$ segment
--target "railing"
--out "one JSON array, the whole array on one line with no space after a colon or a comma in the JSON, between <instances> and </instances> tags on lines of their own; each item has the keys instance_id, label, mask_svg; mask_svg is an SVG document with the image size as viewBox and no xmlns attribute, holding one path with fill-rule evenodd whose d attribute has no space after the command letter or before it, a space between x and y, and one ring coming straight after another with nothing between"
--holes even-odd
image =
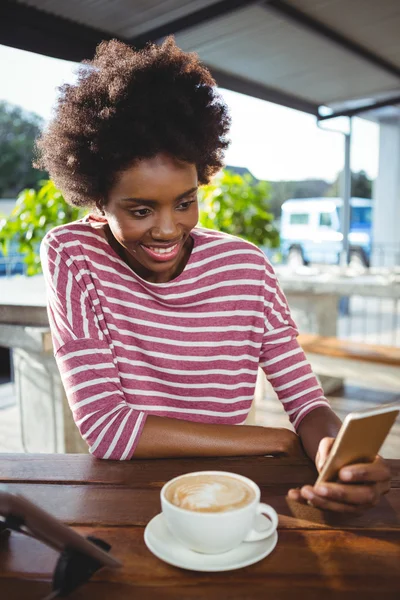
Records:
<instances>
[{"instance_id":1,"label":"railing","mask_svg":"<svg viewBox=\"0 0 400 600\"><path fill-rule=\"evenodd\" d=\"M286 265L275 266L284 291L288 296L289 303L301 333L312 333L321 335L334 335L360 342L400 347L400 266L374 266L367 268L352 266L343 269L337 265L325 265L301 266L293 269ZM330 330L329 334L320 330Z\"/></svg>"},{"instance_id":2,"label":"railing","mask_svg":"<svg viewBox=\"0 0 400 600\"><path fill-rule=\"evenodd\" d=\"M396 243L387 243L383 244L373 244L371 251L371 257L370 262L372 267L377 267L400 266L400 244Z\"/></svg>"},{"instance_id":3,"label":"railing","mask_svg":"<svg viewBox=\"0 0 400 600\"><path fill-rule=\"evenodd\" d=\"M338 337L351 339L356 341L374 344L379 344L400 347L400 298L369 297L354 295L349 298L347 303L347 298L341 299L338 321L337 325L338 329Z\"/></svg>"},{"instance_id":4,"label":"railing","mask_svg":"<svg viewBox=\"0 0 400 600\"><path fill-rule=\"evenodd\" d=\"M350 264L356 268L368 268L369 266L378 268L385 267L400 267L400 243L374 243L368 252L364 249L355 245L351 246L350 251ZM280 248L276 249L262 248L272 264L292 264L295 268L304 261L304 254L300 243L293 243L293 248L291 253L285 252ZM336 254L322 242L320 249L316 244L312 251L312 264L331 266L339 264L339 254Z\"/></svg>"}]
</instances>

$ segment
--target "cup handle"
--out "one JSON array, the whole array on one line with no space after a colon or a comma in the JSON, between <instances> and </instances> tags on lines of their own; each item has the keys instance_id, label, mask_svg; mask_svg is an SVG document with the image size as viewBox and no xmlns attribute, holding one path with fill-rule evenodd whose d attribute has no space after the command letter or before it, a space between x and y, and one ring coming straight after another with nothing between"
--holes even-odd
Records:
<instances>
[{"instance_id":1,"label":"cup handle","mask_svg":"<svg viewBox=\"0 0 400 600\"><path fill-rule=\"evenodd\" d=\"M264 503L259 503L256 508L256 515L263 514L268 516L270 520L269 523L269 527L260 531L252 529L243 541L248 542L256 541L264 539L268 537L277 529L278 525L278 516L275 510L270 506Z\"/></svg>"}]
</instances>

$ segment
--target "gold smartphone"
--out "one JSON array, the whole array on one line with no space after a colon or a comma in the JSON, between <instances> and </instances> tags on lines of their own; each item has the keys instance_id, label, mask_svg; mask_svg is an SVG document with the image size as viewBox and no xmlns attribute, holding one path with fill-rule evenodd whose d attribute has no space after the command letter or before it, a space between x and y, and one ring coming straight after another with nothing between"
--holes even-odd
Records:
<instances>
[{"instance_id":1,"label":"gold smartphone","mask_svg":"<svg viewBox=\"0 0 400 600\"><path fill-rule=\"evenodd\" d=\"M346 417L332 447L331 451L320 473L315 485L331 481L335 481L341 468L347 465L365 462L373 462L400 411L400 404L398 403L387 404L364 410L350 413Z\"/></svg>"},{"instance_id":2,"label":"gold smartphone","mask_svg":"<svg viewBox=\"0 0 400 600\"><path fill-rule=\"evenodd\" d=\"M95 559L104 567L120 567L122 563L97 545L83 537L54 517L21 495L12 493L5 485L0 485L0 523L6 524L7 516L20 524L20 531L36 538L51 547L61 552L65 550L74 550ZM1 517L5 517L4 522Z\"/></svg>"}]
</instances>

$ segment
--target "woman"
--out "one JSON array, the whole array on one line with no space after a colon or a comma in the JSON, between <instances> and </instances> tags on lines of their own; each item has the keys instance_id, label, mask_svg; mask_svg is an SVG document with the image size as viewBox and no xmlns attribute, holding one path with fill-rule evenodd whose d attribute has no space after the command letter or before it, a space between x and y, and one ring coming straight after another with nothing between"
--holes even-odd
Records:
<instances>
[{"instance_id":1,"label":"woman","mask_svg":"<svg viewBox=\"0 0 400 600\"><path fill-rule=\"evenodd\" d=\"M271 265L260 250L248 242L222 233L198 228L197 189L222 167L230 121L226 107L217 93L214 80L195 55L182 52L170 37L160 46L150 46L140 53L117 41L100 44L94 60L82 66L77 84L63 86L54 119L38 143L38 166L47 170L70 204L92 208L91 215L77 222L51 230L43 240L41 254L48 295L48 309L56 358L76 424L94 456L104 459L126 460L144 457L257 455L298 452L300 444L320 468L340 427L296 339L297 331ZM389 472L381 458L371 464L351 467L353 485L332 484L319 491L309 487L289 492L291 498L337 511L354 511L376 502L389 486ZM296 430L243 426L251 405L259 365L264 369Z\"/></svg>"}]
</instances>

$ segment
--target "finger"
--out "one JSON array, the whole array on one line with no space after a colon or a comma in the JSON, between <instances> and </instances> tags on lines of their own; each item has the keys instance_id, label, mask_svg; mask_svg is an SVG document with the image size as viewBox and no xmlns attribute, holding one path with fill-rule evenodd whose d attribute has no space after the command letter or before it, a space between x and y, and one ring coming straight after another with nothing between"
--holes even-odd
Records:
<instances>
[{"instance_id":1,"label":"finger","mask_svg":"<svg viewBox=\"0 0 400 600\"><path fill-rule=\"evenodd\" d=\"M314 494L308 499L307 503L311 506L318 509L323 510L327 510L332 511L338 513L344 513L359 514L364 510L369 507L365 505L359 505L349 504L338 502L321 497Z\"/></svg>"},{"instance_id":2,"label":"finger","mask_svg":"<svg viewBox=\"0 0 400 600\"><path fill-rule=\"evenodd\" d=\"M322 471L321 470L331 450L333 444L335 440L329 437L325 437L320 441L316 458L316 466L318 471Z\"/></svg>"},{"instance_id":3,"label":"finger","mask_svg":"<svg viewBox=\"0 0 400 600\"><path fill-rule=\"evenodd\" d=\"M313 489L313 493L316 497L335 502L361 506L367 505L370 506L375 506L379 501L382 493L381 484L363 485L345 485L338 483L330 483L317 486Z\"/></svg>"},{"instance_id":4,"label":"finger","mask_svg":"<svg viewBox=\"0 0 400 600\"><path fill-rule=\"evenodd\" d=\"M295 501L305 503L305 500L302 498L301 493L299 488L295 489L290 489L288 492L288 498Z\"/></svg>"},{"instance_id":5,"label":"finger","mask_svg":"<svg viewBox=\"0 0 400 600\"><path fill-rule=\"evenodd\" d=\"M342 468L339 473L340 480L346 482L386 482L389 484L391 477L391 473L389 468L385 461L381 457L377 457L374 462L350 465Z\"/></svg>"},{"instance_id":6,"label":"finger","mask_svg":"<svg viewBox=\"0 0 400 600\"><path fill-rule=\"evenodd\" d=\"M303 498L299 489L295 489L289 490L288 495L288 499L297 503L303 505L311 504L304 498Z\"/></svg>"}]
</instances>

